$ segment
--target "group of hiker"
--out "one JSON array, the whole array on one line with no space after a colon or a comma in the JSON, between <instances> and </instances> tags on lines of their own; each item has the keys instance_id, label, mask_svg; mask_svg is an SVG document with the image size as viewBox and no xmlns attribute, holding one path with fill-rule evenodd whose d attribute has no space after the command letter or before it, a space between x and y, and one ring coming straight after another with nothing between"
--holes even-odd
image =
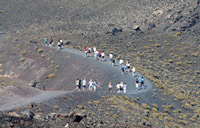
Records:
<instances>
[{"instance_id":1,"label":"group of hiker","mask_svg":"<svg viewBox=\"0 0 200 128\"><path fill-rule=\"evenodd\" d=\"M45 38L44 39L44 44L46 45L50 45L48 46L52 47L56 46L56 44L54 44L54 41L52 37L49 38L51 39ZM63 44L63 43L62 39L59 39L57 43L57 46L61 51Z\"/></svg>"},{"instance_id":2,"label":"group of hiker","mask_svg":"<svg viewBox=\"0 0 200 128\"><path fill-rule=\"evenodd\" d=\"M101 52L97 50L98 49L94 46L93 48L89 47L87 47L84 49L85 57L91 56L94 55L96 61L97 60L104 61L105 57L105 55L104 51ZM122 72L122 74L127 74L128 72L132 72L132 74L135 78L135 72L136 70L134 66L133 65L131 70L131 66L129 61L128 59L125 63L123 59L120 59L119 62L120 67ZM117 94L118 93L126 93L127 88L127 84L122 82L118 82L116 85ZM136 85L136 90L143 89L144 89L144 77L139 77L141 78L137 78L136 80L135 87ZM112 53L110 53L109 56L109 63L113 64L111 65L114 66L115 66L116 59L114 58ZM113 86L111 82L109 82L108 87L108 91L111 92L112 92L112 90ZM89 90L91 90L90 87Z\"/></svg>"},{"instance_id":3,"label":"group of hiker","mask_svg":"<svg viewBox=\"0 0 200 128\"><path fill-rule=\"evenodd\" d=\"M85 58L86 57L93 55L91 54L94 53L93 56L94 54L95 60L104 61L105 55L104 51L100 52L101 51L97 51L96 47L94 45L93 49L90 47L88 47L84 49L85 54Z\"/></svg>"},{"instance_id":4,"label":"group of hiker","mask_svg":"<svg viewBox=\"0 0 200 128\"><path fill-rule=\"evenodd\" d=\"M82 79L84 80L78 79L75 81L76 89L82 90L80 89L82 88L84 92L88 87L89 92L90 91L97 91L98 84L97 80L94 80L94 82L91 78L87 84L86 78Z\"/></svg>"},{"instance_id":5,"label":"group of hiker","mask_svg":"<svg viewBox=\"0 0 200 128\"><path fill-rule=\"evenodd\" d=\"M119 81L116 85L116 89L117 93L126 93L127 91L127 85L125 82L124 84L122 80L120 83ZM112 92L112 88L113 88L112 82L109 82L108 87L108 91L111 92Z\"/></svg>"}]
</instances>

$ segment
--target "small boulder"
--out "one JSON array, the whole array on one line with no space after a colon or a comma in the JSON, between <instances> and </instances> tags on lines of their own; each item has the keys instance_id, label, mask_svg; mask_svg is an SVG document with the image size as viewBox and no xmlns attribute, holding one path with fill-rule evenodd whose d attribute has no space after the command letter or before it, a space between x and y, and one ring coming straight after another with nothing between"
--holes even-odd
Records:
<instances>
[{"instance_id":1,"label":"small boulder","mask_svg":"<svg viewBox=\"0 0 200 128\"><path fill-rule=\"evenodd\" d=\"M22 111L22 115L26 116L31 119L33 119L33 118L35 115L32 111L28 110L23 112Z\"/></svg>"},{"instance_id":2,"label":"small boulder","mask_svg":"<svg viewBox=\"0 0 200 128\"><path fill-rule=\"evenodd\" d=\"M139 31L140 29L139 25L135 25L135 27L134 25L132 29L136 31Z\"/></svg>"},{"instance_id":3,"label":"small boulder","mask_svg":"<svg viewBox=\"0 0 200 128\"><path fill-rule=\"evenodd\" d=\"M69 113L69 117L71 118L73 122L79 122L84 118L87 116L80 110L77 109L73 110L73 111Z\"/></svg>"},{"instance_id":4,"label":"small boulder","mask_svg":"<svg viewBox=\"0 0 200 128\"><path fill-rule=\"evenodd\" d=\"M32 80L29 84L29 86L33 87L37 87L36 86L38 83L34 80Z\"/></svg>"}]
</instances>

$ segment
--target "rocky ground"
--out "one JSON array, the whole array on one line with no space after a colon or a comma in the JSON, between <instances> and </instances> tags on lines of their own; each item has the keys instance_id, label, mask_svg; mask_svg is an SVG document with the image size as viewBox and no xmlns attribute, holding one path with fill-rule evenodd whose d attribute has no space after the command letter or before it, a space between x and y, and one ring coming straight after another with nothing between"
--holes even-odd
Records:
<instances>
[{"instance_id":1,"label":"rocky ground","mask_svg":"<svg viewBox=\"0 0 200 128\"><path fill-rule=\"evenodd\" d=\"M2 127L25 127L29 126L34 127L62 127L68 125L70 127L164 127L193 127L198 128L200 120L199 100L200 76L200 58L199 54L200 44L199 39L200 27L199 22L200 12L198 0L167 0L163 1L155 0L122 0L124 1L116 0L78 0L74 1L66 0L53 0L55 1L43 0L28 1L20 0L0 0L0 26L2 33L0 46L1 46L0 64L1 70L1 92L6 88L16 88L21 87L25 90L30 81L35 86L40 89L47 88L47 89L68 91L73 89L73 85L65 87L64 84L74 77L66 72L73 67L75 72L69 72L82 76L85 72L81 67L72 65L80 63L72 59L74 57L69 53L65 53L47 48L42 45L44 37L53 37L56 43L59 38L71 42L66 47L81 50L87 46L95 46L100 50L104 50L107 54L112 52L117 59L121 58L130 60L132 65L136 66L137 70L146 76L157 86L149 92L146 101L142 94L128 97L114 94L110 95L102 93L96 94L79 92L60 97L43 103L18 108L11 113L7 112L1 113L1 121ZM26 118L23 113L27 109L35 114L34 119L30 119L30 113ZM88 97L82 102L76 98L80 95L85 97L85 93ZM60 81L59 74L67 75L66 81ZM79 113L84 118L79 122L74 119ZM31 87L28 92L35 94L42 90L35 91ZM103 79L109 77L105 75L100 70L99 72ZM0 94L6 99L6 92ZM64 64L71 64L71 67L65 67ZM75 117L70 111L76 111ZM80 70L83 74L76 73ZM66 104L60 104L65 100ZM21 85L16 87L12 85ZM51 118L47 118L49 114ZM20 92L18 96L20 99Z\"/></svg>"}]
</instances>

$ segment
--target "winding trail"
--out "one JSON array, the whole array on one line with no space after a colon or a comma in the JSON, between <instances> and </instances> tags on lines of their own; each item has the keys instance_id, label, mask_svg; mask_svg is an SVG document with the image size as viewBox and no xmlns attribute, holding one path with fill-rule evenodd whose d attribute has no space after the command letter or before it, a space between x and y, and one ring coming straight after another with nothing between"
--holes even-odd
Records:
<instances>
[{"instance_id":1,"label":"winding trail","mask_svg":"<svg viewBox=\"0 0 200 128\"><path fill-rule=\"evenodd\" d=\"M150 80L145 77L145 89L137 90L136 91L135 84L135 79L138 77L144 76L142 74L136 71L136 76L134 77L130 71L126 74L122 75L121 70L118 65L119 65L117 61L116 66L112 66L108 61L103 62L101 61L96 61L94 57L85 57L84 52L73 49L65 48L61 50L59 50L55 47L50 48L53 50L57 50L63 53L68 53L72 55L76 59L80 59L83 61L87 61L87 63L100 67L101 67L102 70L105 70L105 75L106 73L108 79L103 82L104 83L105 83L101 89L99 89L99 93L106 93L107 89L107 85L109 81L112 81L113 87L113 91L114 91L116 87L115 88L116 83L122 81L127 84L127 95L131 97L132 97L139 94L144 94L152 90L153 84ZM18 107L25 105L32 102L38 103L50 100L63 95L72 93L77 92L77 90L65 91L57 91L59 90L53 91L42 91L38 89L30 87L22 87L29 91L32 94L27 93L27 96L23 97L19 95L18 97L14 97L16 96L14 95L7 99L6 96L0 103L0 111L11 110ZM2 94L3 97L3 92L1 95L1 90L0 93L0 97ZM4 93L9 93L5 91ZM20 89L17 90L20 92ZM146 97L146 95L143 96Z\"/></svg>"}]
</instances>

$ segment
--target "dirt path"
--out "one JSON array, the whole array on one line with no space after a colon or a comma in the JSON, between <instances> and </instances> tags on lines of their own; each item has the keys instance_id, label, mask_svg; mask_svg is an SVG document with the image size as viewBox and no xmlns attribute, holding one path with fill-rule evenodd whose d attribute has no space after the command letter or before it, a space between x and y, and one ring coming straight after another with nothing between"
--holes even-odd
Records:
<instances>
[{"instance_id":1,"label":"dirt path","mask_svg":"<svg viewBox=\"0 0 200 128\"><path fill-rule=\"evenodd\" d=\"M95 61L95 57L85 57L83 52L76 50L67 48L60 50L60 51L64 53L69 53L73 55L74 55L75 59L79 59L82 61L86 61L90 64L101 67L101 69L105 70L105 73L109 75L108 76L106 80L102 83L107 83L111 80L112 80L114 84L121 81L126 82L128 86L127 89L127 94L132 97L134 95L143 94L147 92L152 89L153 84L145 77L145 89L137 90L136 91L135 84L135 79L142 76L143 75L138 72L136 72L136 76L135 78L130 72L126 74L122 75L121 70L118 63L116 63L116 66L112 66L108 61L103 62L99 61ZM0 101L0 111L10 110L27 104L31 102L35 102L37 103L45 101L62 95L76 92L75 90L69 91L41 91L41 90L29 87L24 87L22 87L27 89L22 90L22 91L27 92L26 96L22 96L22 94L18 95L18 93L22 93L20 89L14 89L10 92L8 91L9 92L4 91L4 94L12 93L12 92L16 92L16 96L14 93L10 98L6 99L6 97L0 99L5 99ZM99 90L105 92L103 91L107 90L107 85L105 85ZM59 50L56 48L52 48L52 50ZM113 85L113 90L115 89L115 85ZM1 36L0 39L2 39ZM1 96L1 91L0 94Z\"/></svg>"},{"instance_id":2,"label":"dirt path","mask_svg":"<svg viewBox=\"0 0 200 128\"><path fill-rule=\"evenodd\" d=\"M90 61L90 63L101 66L104 70L105 68L107 72L112 72L110 71L114 72L113 76L114 75L119 77L120 76L123 81L127 83L128 87L127 90L127 94L135 94L144 93L150 90L151 88L152 90L153 83L148 79L144 76L145 80L145 89L137 90L136 90L135 86L135 82L136 78L143 76L142 74L136 71L136 73L135 78L130 71L129 73L123 75L121 74L121 70L119 66L119 64L117 61L116 66L113 67L108 61L104 62L98 61L96 61L94 57L85 57L83 52L81 51L80 51L73 49L66 48L61 50L63 52L68 52L73 54L79 56L83 57L85 60L86 61ZM120 81L117 79L115 80L113 81ZM115 85L113 85L114 87L115 89Z\"/></svg>"}]
</instances>

